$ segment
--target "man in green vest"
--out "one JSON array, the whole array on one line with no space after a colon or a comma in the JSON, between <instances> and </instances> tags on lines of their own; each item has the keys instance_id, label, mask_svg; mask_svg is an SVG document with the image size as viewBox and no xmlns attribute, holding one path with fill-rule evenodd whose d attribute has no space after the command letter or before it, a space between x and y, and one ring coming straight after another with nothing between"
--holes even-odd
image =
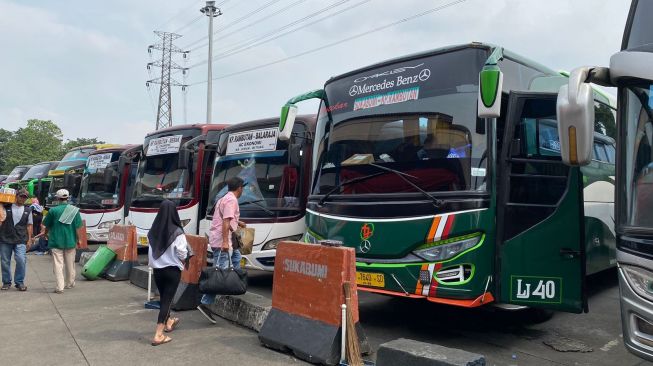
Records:
<instances>
[{"instance_id":1,"label":"man in green vest","mask_svg":"<svg viewBox=\"0 0 653 366\"><path fill-rule=\"evenodd\" d=\"M60 294L66 289L74 288L75 282L75 259L76 247L79 246L81 240L79 231L82 227L82 220L78 208L72 205L68 204L69 192L65 189L59 189L55 195L57 205L51 209L43 220L43 224L45 227L45 236L48 237L48 245L51 250L56 284L55 293Z\"/></svg>"}]
</instances>

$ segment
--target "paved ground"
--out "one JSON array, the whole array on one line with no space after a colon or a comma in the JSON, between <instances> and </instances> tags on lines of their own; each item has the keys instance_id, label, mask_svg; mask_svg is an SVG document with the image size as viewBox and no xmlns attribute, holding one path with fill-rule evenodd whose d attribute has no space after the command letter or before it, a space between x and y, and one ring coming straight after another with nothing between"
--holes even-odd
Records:
<instances>
[{"instance_id":1,"label":"paved ground","mask_svg":"<svg viewBox=\"0 0 653 366\"><path fill-rule=\"evenodd\" d=\"M486 355L489 365L615 365L624 366L653 364L643 361L627 352L622 343L616 271L609 271L589 278L588 285L590 292L589 305L591 311L587 314L556 313L550 320L538 323L531 312L506 312L490 308L470 310L454 308L411 299L402 299L360 292L359 297L360 318L373 349L377 349L379 344L401 337L462 349ZM271 297L272 274L250 271L250 291Z\"/></svg>"},{"instance_id":2,"label":"paved ground","mask_svg":"<svg viewBox=\"0 0 653 366\"><path fill-rule=\"evenodd\" d=\"M115 283L103 280L91 282L80 279L76 288L60 296L51 292L54 286L49 257L28 256L28 292L22 293L15 290L0 293L0 365L118 365L147 364L168 365L213 363L222 364L235 361L238 365L283 365L304 363L291 357L260 347L255 333L225 321L210 327L197 311L181 312L182 326L173 334L174 342L154 349L149 344L156 316L154 311L144 309L145 291L126 282ZM590 313L581 315L558 313L549 320L538 324L531 314L498 311L494 309L465 310L418 301L360 293L361 321L374 350L383 342L402 337L439 344L485 354L490 365L651 365L628 353L622 345L616 273L612 271L590 278ZM271 297L272 274L250 270L250 291Z\"/></svg>"},{"instance_id":3,"label":"paved ground","mask_svg":"<svg viewBox=\"0 0 653 366\"><path fill-rule=\"evenodd\" d=\"M103 280L88 282L78 276L77 286L61 295L53 293L54 285L50 257L28 255L27 293L14 290L0 292L0 365L12 366L33 365L113 365L201 365L205 364L238 365L298 365L303 363L286 355L269 350L260 346L256 334L226 321L218 321L217 325L212 326L196 311L180 312L180 328L173 333L174 342L154 348L149 343L154 330L156 315L155 310L144 310L143 305L146 295L145 291L126 282L111 282Z\"/></svg>"}]
</instances>

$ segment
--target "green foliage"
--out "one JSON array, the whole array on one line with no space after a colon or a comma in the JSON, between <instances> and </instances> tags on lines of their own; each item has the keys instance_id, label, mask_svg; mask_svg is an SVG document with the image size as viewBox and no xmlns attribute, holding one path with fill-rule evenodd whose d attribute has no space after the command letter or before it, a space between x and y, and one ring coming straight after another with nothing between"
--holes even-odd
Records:
<instances>
[{"instance_id":1,"label":"green foliage","mask_svg":"<svg viewBox=\"0 0 653 366\"><path fill-rule=\"evenodd\" d=\"M617 130L616 129L616 121L614 113L612 109L605 105L600 102L595 110L595 131L613 138L616 139Z\"/></svg>"},{"instance_id":2,"label":"green foliage","mask_svg":"<svg viewBox=\"0 0 653 366\"><path fill-rule=\"evenodd\" d=\"M47 120L29 119L26 126L14 132L3 129L0 129L0 174L8 174L16 165L25 165L38 163L44 161L56 161L61 159L67 151L74 147L97 143L103 143L96 138L79 138L72 140L68 140L64 145L62 131L54 122Z\"/></svg>"},{"instance_id":3,"label":"green foliage","mask_svg":"<svg viewBox=\"0 0 653 366\"><path fill-rule=\"evenodd\" d=\"M73 140L69 140L64 144L63 145L63 154L64 154L68 151L76 147L88 145L99 144L104 144L105 142L100 140L99 139L94 137L95 138L78 138Z\"/></svg>"}]
</instances>

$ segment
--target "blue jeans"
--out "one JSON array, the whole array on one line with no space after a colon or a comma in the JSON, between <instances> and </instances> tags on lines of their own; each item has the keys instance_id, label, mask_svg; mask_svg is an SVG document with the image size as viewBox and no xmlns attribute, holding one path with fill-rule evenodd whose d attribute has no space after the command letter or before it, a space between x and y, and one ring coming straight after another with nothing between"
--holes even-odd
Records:
<instances>
[{"instance_id":1,"label":"blue jeans","mask_svg":"<svg viewBox=\"0 0 653 366\"><path fill-rule=\"evenodd\" d=\"M14 282L16 286L24 284L26 269L26 244L18 244L14 245L10 244L0 244L0 264L2 276L2 281L3 285L11 284L12 280L11 271L11 264L12 252L14 255L15 263L16 261L14 276Z\"/></svg>"},{"instance_id":2,"label":"blue jeans","mask_svg":"<svg viewBox=\"0 0 653 366\"><path fill-rule=\"evenodd\" d=\"M228 268L229 252L223 252L218 249L214 249L214 266L224 269ZM232 265L235 268L240 269L240 261L242 256L239 250L233 250L231 257ZM201 304L207 305L215 303L215 295L209 294L203 294L201 300ZM216 259L216 250L218 254Z\"/></svg>"}]
</instances>

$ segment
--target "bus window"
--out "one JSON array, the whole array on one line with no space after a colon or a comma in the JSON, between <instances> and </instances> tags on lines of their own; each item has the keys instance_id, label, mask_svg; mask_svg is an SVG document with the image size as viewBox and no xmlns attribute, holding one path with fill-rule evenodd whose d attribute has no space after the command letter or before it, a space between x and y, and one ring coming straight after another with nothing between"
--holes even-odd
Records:
<instances>
[{"instance_id":1,"label":"bus window","mask_svg":"<svg viewBox=\"0 0 653 366\"><path fill-rule=\"evenodd\" d=\"M603 162L608 162L609 160L603 143L599 142L595 142L594 145L594 153L595 159L600 161Z\"/></svg>"},{"instance_id":2,"label":"bus window","mask_svg":"<svg viewBox=\"0 0 653 366\"><path fill-rule=\"evenodd\" d=\"M616 159L616 155L615 146L611 144L610 144L605 145L605 146L608 158L608 162L614 164L615 164Z\"/></svg>"}]
</instances>

